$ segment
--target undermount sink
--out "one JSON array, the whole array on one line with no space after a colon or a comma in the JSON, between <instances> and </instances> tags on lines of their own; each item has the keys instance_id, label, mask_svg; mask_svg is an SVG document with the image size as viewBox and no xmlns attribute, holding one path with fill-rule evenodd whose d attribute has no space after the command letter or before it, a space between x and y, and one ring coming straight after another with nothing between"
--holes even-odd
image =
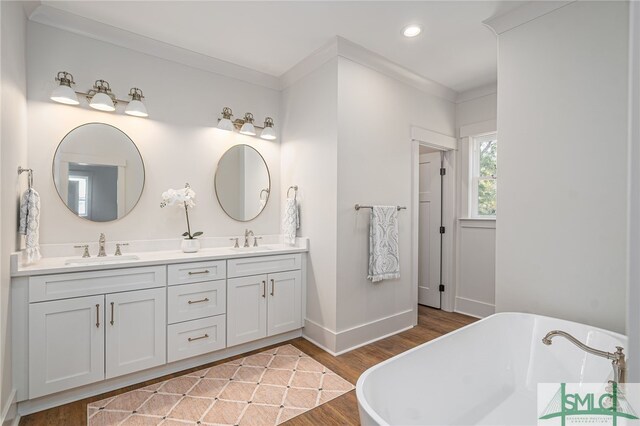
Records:
<instances>
[{"instance_id":1,"label":"undermount sink","mask_svg":"<svg viewBox=\"0 0 640 426\"><path fill-rule=\"evenodd\" d=\"M132 261L139 260L139 257L136 255L122 255L120 256L111 256L103 257L85 258L69 259L65 261L65 265L75 265L79 266L84 265L96 265L115 264L119 263Z\"/></svg>"},{"instance_id":2,"label":"undermount sink","mask_svg":"<svg viewBox=\"0 0 640 426\"><path fill-rule=\"evenodd\" d=\"M229 249L236 252L255 252L266 251L273 250L269 247L264 246L260 246L256 247L253 246L249 247L234 247Z\"/></svg>"}]
</instances>

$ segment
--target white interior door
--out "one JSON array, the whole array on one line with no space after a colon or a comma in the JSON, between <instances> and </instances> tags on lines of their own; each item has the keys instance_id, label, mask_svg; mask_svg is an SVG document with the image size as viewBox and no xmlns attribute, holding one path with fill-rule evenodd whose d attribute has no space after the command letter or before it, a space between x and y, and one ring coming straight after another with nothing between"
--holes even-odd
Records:
<instances>
[{"instance_id":1,"label":"white interior door","mask_svg":"<svg viewBox=\"0 0 640 426\"><path fill-rule=\"evenodd\" d=\"M418 303L440 309L440 294L439 289L441 256L440 235L439 231L441 224L441 203L442 199L440 170L441 164L441 152L434 152L420 155L419 166L419 220L418 265Z\"/></svg>"}]
</instances>

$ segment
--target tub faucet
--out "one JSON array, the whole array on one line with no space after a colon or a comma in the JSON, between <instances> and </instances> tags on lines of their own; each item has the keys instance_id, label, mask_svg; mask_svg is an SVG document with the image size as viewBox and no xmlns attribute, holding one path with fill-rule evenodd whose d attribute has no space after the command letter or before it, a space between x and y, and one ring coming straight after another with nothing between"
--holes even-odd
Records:
<instances>
[{"instance_id":1,"label":"tub faucet","mask_svg":"<svg viewBox=\"0 0 640 426\"><path fill-rule=\"evenodd\" d=\"M106 239L105 234L103 233L101 233L99 239L99 251L97 256L100 257L106 257L105 245Z\"/></svg>"},{"instance_id":2,"label":"tub faucet","mask_svg":"<svg viewBox=\"0 0 640 426\"><path fill-rule=\"evenodd\" d=\"M560 336L565 338L585 352L611 360L614 374L614 383L623 384L626 382L626 361L623 347L616 346L616 352L612 353L600 350L587 346L568 333L558 330L552 330L541 341L546 345L552 345L552 339L556 336Z\"/></svg>"},{"instance_id":3,"label":"tub faucet","mask_svg":"<svg viewBox=\"0 0 640 426\"><path fill-rule=\"evenodd\" d=\"M250 229L245 229L244 240L244 246L245 248L250 247L249 242L249 237L254 235L253 231L249 230Z\"/></svg>"}]
</instances>

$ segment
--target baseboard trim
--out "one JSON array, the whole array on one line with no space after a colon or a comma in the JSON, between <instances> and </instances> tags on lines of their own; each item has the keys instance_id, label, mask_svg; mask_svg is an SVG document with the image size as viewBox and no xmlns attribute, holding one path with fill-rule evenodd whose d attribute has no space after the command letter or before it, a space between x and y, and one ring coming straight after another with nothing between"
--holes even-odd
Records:
<instances>
[{"instance_id":1,"label":"baseboard trim","mask_svg":"<svg viewBox=\"0 0 640 426\"><path fill-rule=\"evenodd\" d=\"M232 347L219 351L179 361L121 377L99 382L31 400L22 401L17 403L17 414L23 416L47 409L111 391L171 374L186 370L265 347L303 336L301 329L293 331Z\"/></svg>"},{"instance_id":2,"label":"baseboard trim","mask_svg":"<svg viewBox=\"0 0 640 426\"><path fill-rule=\"evenodd\" d=\"M312 338L305 334L303 334L303 338L331 355L335 357L340 355L335 352Z\"/></svg>"},{"instance_id":3,"label":"baseboard trim","mask_svg":"<svg viewBox=\"0 0 640 426\"><path fill-rule=\"evenodd\" d=\"M410 309L338 332L329 329L309 319L305 319L305 326L302 337L334 356L338 356L344 354L353 350L410 329L415 326L414 322L415 311Z\"/></svg>"},{"instance_id":4,"label":"baseboard trim","mask_svg":"<svg viewBox=\"0 0 640 426\"><path fill-rule=\"evenodd\" d=\"M17 397L16 399L17 392L16 388L12 390L8 399L0 414L0 426L10 426L17 425L20 419L17 410Z\"/></svg>"},{"instance_id":5,"label":"baseboard trim","mask_svg":"<svg viewBox=\"0 0 640 426\"><path fill-rule=\"evenodd\" d=\"M307 318L305 320L305 326L303 330L303 337L329 353L336 356L335 350L337 333L321 325Z\"/></svg>"},{"instance_id":6,"label":"baseboard trim","mask_svg":"<svg viewBox=\"0 0 640 426\"><path fill-rule=\"evenodd\" d=\"M343 354L359 347L398 333L407 329L413 327L414 317L414 310L410 309L375 320L338 332L336 338L336 347L335 352L338 354Z\"/></svg>"},{"instance_id":7,"label":"baseboard trim","mask_svg":"<svg viewBox=\"0 0 640 426\"><path fill-rule=\"evenodd\" d=\"M477 318L484 318L491 315L495 313L495 305L490 304L470 299L460 297L456 297L455 309L454 310L455 312L470 316Z\"/></svg>"}]
</instances>

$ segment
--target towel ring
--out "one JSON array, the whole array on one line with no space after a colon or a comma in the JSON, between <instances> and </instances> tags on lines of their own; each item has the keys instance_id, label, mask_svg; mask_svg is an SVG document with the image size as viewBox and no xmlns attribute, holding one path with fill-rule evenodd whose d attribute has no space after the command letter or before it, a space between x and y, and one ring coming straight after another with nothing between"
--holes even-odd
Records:
<instances>
[{"instance_id":1,"label":"towel ring","mask_svg":"<svg viewBox=\"0 0 640 426\"><path fill-rule=\"evenodd\" d=\"M19 166L17 172L18 170L18 175L20 175L25 172L29 173L28 174L28 188L31 189L33 185L33 170L29 168L24 168L20 166Z\"/></svg>"},{"instance_id":2,"label":"towel ring","mask_svg":"<svg viewBox=\"0 0 640 426\"><path fill-rule=\"evenodd\" d=\"M287 198L291 197L290 196L290 190L293 189L294 191L294 199L297 199L297 195L298 187L297 185L293 185L289 187L287 191Z\"/></svg>"}]
</instances>

